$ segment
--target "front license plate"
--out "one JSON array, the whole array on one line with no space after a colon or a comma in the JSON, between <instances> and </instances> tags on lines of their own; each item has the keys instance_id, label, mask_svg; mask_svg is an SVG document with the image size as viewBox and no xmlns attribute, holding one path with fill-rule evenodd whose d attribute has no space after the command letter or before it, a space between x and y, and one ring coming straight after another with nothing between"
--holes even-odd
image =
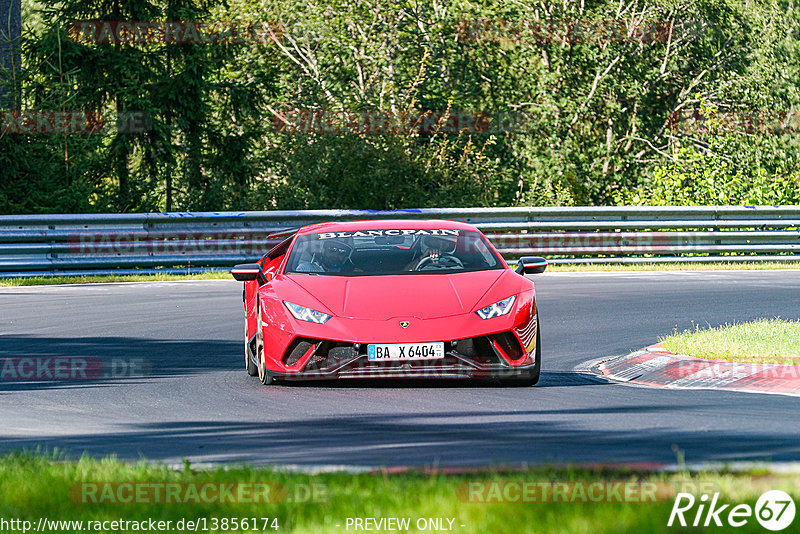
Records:
<instances>
[{"instance_id":1,"label":"front license plate","mask_svg":"<svg viewBox=\"0 0 800 534\"><path fill-rule=\"evenodd\" d=\"M368 345L368 361L422 360L441 359L445 358L444 349L444 343L440 342L432 343L385 344L372 344Z\"/></svg>"}]
</instances>

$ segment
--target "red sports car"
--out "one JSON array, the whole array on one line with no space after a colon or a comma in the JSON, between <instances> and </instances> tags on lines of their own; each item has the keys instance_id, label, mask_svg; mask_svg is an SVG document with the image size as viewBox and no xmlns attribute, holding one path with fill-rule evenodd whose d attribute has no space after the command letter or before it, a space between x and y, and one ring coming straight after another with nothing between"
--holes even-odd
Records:
<instances>
[{"instance_id":1,"label":"red sports car","mask_svg":"<svg viewBox=\"0 0 800 534\"><path fill-rule=\"evenodd\" d=\"M266 385L276 379L387 378L498 378L510 384L533 385L538 381L541 367L541 348L534 284L522 274L542 273L548 264L543 258L523 257L514 272L477 227L464 223L439 220L376 220L323 223L302 227L255 263L237 265L231 271L235 279L244 282L245 336L244 347L246 370Z\"/></svg>"}]
</instances>

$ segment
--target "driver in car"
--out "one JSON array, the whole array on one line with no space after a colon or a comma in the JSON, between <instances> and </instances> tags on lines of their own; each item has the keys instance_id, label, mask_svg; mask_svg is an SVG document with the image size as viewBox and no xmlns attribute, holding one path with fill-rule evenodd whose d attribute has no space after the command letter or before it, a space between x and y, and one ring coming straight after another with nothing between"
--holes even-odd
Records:
<instances>
[{"instance_id":1,"label":"driver in car","mask_svg":"<svg viewBox=\"0 0 800 534\"><path fill-rule=\"evenodd\" d=\"M321 254L315 254L310 261L298 264L297 272L355 272L354 266L350 259L353 249L349 243L339 239L330 239L323 242Z\"/></svg>"},{"instance_id":2,"label":"driver in car","mask_svg":"<svg viewBox=\"0 0 800 534\"><path fill-rule=\"evenodd\" d=\"M410 262L406 267L407 270L412 270L423 269L428 266L432 268L460 266L461 262L453 255L455 252L458 238L455 236L422 236L420 243L420 248L423 252L420 257Z\"/></svg>"}]
</instances>

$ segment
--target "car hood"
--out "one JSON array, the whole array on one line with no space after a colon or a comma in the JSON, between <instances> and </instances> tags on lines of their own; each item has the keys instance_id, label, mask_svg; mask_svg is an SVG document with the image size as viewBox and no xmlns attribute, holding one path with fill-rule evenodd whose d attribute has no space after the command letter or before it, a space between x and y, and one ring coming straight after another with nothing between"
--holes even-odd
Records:
<instances>
[{"instance_id":1,"label":"car hood","mask_svg":"<svg viewBox=\"0 0 800 534\"><path fill-rule=\"evenodd\" d=\"M523 279L508 269L493 270L451 274L434 274L379 276L355 276L349 277L295 274L282 276L283 290L278 292L291 300L298 289L320 303L336 316L377 320L405 317L428 318L445 317L472 312L486 294L496 295L498 300L520 291ZM299 305L312 305L305 298Z\"/></svg>"}]
</instances>

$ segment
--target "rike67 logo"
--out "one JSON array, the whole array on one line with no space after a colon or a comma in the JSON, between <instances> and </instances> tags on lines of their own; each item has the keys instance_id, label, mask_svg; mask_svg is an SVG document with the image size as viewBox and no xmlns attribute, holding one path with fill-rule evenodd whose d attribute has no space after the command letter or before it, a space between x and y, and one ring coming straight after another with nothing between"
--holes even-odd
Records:
<instances>
[{"instance_id":1,"label":"rike67 logo","mask_svg":"<svg viewBox=\"0 0 800 534\"><path fill-rule=\"evenodd\" d=\"M677 493L667 525L701 527L717 526L742 527L752 520L753 516L762 527L771 531L782 531L792 524L796 513L795 504L791 496L781 490L771 490L762 494L757 501L754 510L750 505L744 504L732 505L719 503L720 494L715 492L710 499L708 494L703 494L698 500L690 493Z\"/></svg>"}]
</instances>

